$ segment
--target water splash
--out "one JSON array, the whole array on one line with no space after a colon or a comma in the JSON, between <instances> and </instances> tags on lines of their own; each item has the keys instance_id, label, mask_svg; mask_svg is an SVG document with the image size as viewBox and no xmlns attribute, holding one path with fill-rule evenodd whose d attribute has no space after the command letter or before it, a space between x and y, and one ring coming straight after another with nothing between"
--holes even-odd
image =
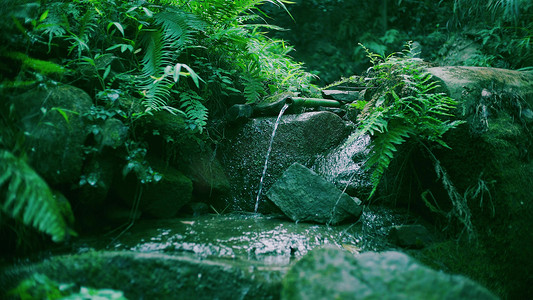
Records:
<instances>
[{"instance_id":1,"label":"water splash","mask_svg":"<svg viewBox=\"0 0 533 300\"><path fill-rule=\"evenodd\" d=\"M267 152L264 166L261 178L260 180L258 193L257 195L254 211L256 214L258 209L260 198L260 196L262 191L264 178L265 177L268 166L268 162L269 158L272 148L273 141L281 118L284 113L289 106L290 105L286 103L282 108L279 114L275 123Z\"/></svg>"}]
</instances>

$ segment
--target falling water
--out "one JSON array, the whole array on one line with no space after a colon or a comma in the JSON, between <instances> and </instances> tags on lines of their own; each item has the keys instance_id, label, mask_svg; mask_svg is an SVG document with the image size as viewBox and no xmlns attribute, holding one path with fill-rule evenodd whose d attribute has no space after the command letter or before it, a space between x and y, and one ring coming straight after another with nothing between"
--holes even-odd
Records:
<instances>
[{"instance_id":1,"label":"falling water","mask_svg":"<svg viewBox=\"0 0 533 300\"><path fill-rule=\"evenodd\" d=\"M273 142L276 132L278 126L281 118L284 113L289 106L290 105L286 103L282 108L279 114L275 123L267 152L264 166L262 174L259 185L259 188L256 200L254 212L257 212L261 193L262 191L264 178L267 170L269 157L272 149L272 146Z\"/></svg>"}]
</instances>

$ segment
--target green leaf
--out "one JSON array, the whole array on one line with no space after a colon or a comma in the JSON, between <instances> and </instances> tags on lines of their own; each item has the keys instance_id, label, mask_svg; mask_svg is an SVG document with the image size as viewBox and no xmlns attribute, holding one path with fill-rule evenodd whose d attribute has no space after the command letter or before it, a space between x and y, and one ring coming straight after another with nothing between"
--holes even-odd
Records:
<instances>
[{"instance_id":1,"label":"green leaf","mask_svg":"<svg viewBox=\"0 0 533 300\"><path fill-rule=\"evenodd\" d=\"M179 78L182 65L183 64L177 63L175 67L174 68L173 78L175 82L178 82Z\"/></svg>"},{"instance_id":2,"label":"green leaf","mask_svg":"<svg viewBox=\"0 0 533 300\"><path fill-rule=\"evenodd\" d=\"M49 10L47 10L40 16L39 21L40 22L44 21L48 16L49 12Z\"/></svg>"},{"instance_id":3,"label":"green leaf","mask_svg":"<svg viewBox=\"0 0 533 300\"><path fill-rule=\"evenodd\" d=\"M70 113L78 115L79 113L75 111L63 108L58 107L55 107L51 108L51 111L56 111L61 114L67 123L68 125L69 121L69 120L67 112Z\"/></svg>"},{"instance_id":4,"label":"green leaf","mask_svg":"<svg viewBox=\"0 0 533 300\"><path fill-rule=\"evenodd\" d=\"M123 37L124 35L124 30L122 25L118 22L110 22L108 25L107 29L109 30L109 29L113 24L121 33Z\"/></svg>"},{"instance_id":5,"label":"green leaf","mask_svg":"<svg viewBox=\"0 0 533 300\"><path fill-rule=\"evenodd\" d=\"M143 10L148 17L153 17L153 12L148 9L149 8L143 7L142 8Z\"/></svg>"},{"instance_id":6,"label":"green leaf","mask_svg":"<svg viewBox=\"0 0 533 300\"><path fill-rule=\"evenodd\" d=\"M58 242L65 240L70 235L76 234L67 225L64 214L68 214L70 219L72 215L70 208L66 211L62 209L56 198L44 180L23 160L14 156L11 152L4 150L0 150L0 174L4 174L0 177L0 191L5 195L1 195L0 200L0 210L7 215L14 219L19 221L28 226L32 226L40 231L50 235L53 241Z\"/></svg>"},{"instance_id":7,"label":"green leaf","mask_svg":"<svg viewBox=\"0 0 533 300\"><path fill-rule=\"evenodd\" d=\"M188 70L191 77L196 86L199 88L199 80L200 80L204 81L194 72L194 70L187 65L186 64L182 64L183 67Z\"/></svg>"},{"instance_id":8,"label":"green leaf","mask_svg":"<svg viewBox=\"0 0 533 300\"><path fill-rule=\"evenodd\" d=\"M105 80L109 74L111 70L111 65L108 65L105 70L102 78L103 79Z\"/></svg>"}]
</instances>

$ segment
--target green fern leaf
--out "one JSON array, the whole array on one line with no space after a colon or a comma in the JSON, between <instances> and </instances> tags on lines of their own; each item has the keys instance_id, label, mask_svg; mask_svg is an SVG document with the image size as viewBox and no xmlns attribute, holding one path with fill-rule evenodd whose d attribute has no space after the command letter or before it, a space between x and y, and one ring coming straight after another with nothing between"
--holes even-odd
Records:
<instances>
[{"instance_id":1,"label":"green fern leaf","mask_svg":"<svg viewBox=\"0 0 533 300\"><path fill-rule=\"evenodd\" d=\"M383 133L376 135L372 141L370 146L371 148L370 155L365 165L365 169L373 169L371 176L371 180L373 188L369 198L373 196L385 171L394 157L394 155L397 150L396 145L399 145L406 141L411 133L411 127L407 125L401 125L391 126L391 129Z\"/></svg>"},{"instance_id":2,"label":"green fern leaf","mask_svg":"<svg viewBox=\"0 0 533 300\"><path fill-rule=\"evenodd\" d=\"M260 99L261 96L265 94L265 91L262 83L258 77L247 76L243 78L245 86L244 87L244 92L245 98L247 101L247 103L251 103L255 102Z\"/></svg>"},{"instance_id":3,"label":"green fern leaf","mask_svg":"<svg viewBox=\"0 0 533 300\"><path fill-rule=\"evenodd\" d=\"M203 99L198 95L195 92L189 91L180 94L181 104L181 108L185 113L187 117L187 122L190 129L202 133L204 128L207 124L208 115L208 111L206 107L202 103Z\"/></svg>"},{"instance_id":4,"label":"green fern leaf","mask_svg":"<svg viewBox=\"0 0 533 300\"><path fill-rule=\"evenodd\" d=\"M0 209L2 212L26 225L31 226L51 236L53 241L58 242L65 240L70 235L75 235L74 231L68 227L63 215L63 211L60 206L54 195L44 180L24 161L5 150L0 150L0 185L0 191L6 194L2 195L4 200L0 202Z\"/></svg>"}]
</instances>

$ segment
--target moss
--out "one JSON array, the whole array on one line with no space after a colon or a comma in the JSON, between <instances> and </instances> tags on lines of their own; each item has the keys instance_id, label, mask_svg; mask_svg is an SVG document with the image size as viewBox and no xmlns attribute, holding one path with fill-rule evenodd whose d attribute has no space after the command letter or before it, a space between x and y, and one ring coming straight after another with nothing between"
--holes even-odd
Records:
<instances>
[{"instance_id":1,"label":"moss","mask_svg":"<svg viewBox=\"0 0 533 300\"><path fill-rule=\"evenodd\" d=\"M509 291L509 287L502 283L499 279L502 273L502 267L494 263L484 246L450 240L436 243L419 251L408 251L409 254L423 263L435 269L451 273L464 275L486 287L501 297L505 297Z\"/></svg>"},{"instance_id":2,"label":"moss","mask_svg":"<svg viewBox=\"0 0 533 300\"><path fill-rule=\"evenodd\" d=\"M229 261L198 260L188 256L173 256L151 253L113 252L90 252L78 255L59 256L30 267L24 267L0 273L0 285L9 289L15 286L19 280L27 277L34 272L38 272L57 282L71 282L79 286L86 286L94 288L108 288L124 291L124 295L129 299L229 299L238 295L246 299L278 299L283 271L277 269L265 267L261 270Z\"/></svg>"}]
</instances>

